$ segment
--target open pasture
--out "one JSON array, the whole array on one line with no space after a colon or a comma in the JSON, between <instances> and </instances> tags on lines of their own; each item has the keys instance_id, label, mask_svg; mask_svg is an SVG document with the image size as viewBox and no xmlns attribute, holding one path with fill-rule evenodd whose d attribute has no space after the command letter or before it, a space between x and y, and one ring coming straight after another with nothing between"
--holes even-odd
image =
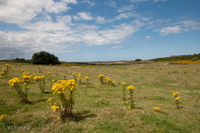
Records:
<instances>
[{"instance_id":1,"label":"open pasture","mask_svg":"<svg viewBox=\"0 0 200 133\"><path fill-rule=\"evenodd\" d=\"M46 133L53 132L68 132L72 133L83 132L110 132L167 132L174 132L195 133L200 132L200 100L196 103L199 96L198 91L200 91L200 77L199 64L179 65L172 65L165 63L137 64L133 65L108 65L62 66L35 65L23 63L22 62L21 67L15 63L9 63L11 66L11 70L5 75L0 77L0 115L5 114L6 115L7 126L0 120L0 132L42 132ZM63 73L66 79L73 79L72 73L76 74L81 73L82 79L82 84L80 87L77 83L76 89L74 94L75 98L75 104L73 110L73 118L69 121L64 123L57 120L58 113L53 111L47 101L49 98L56 99L56 95L52 93L51 85L53 84L52 80L59 80L64 78ZM45 75L45 93L41 93L37 83L35 81L29 85L28 96L29 103L19 104L18 96L8 83L9 80L15 77L21 78L22 74L21 69L23 68L25 72L39 76ZM121 82L126 82L126 86L134 85L135 94L133 95L136 104L134 109L129 109L129 105L126 104L126 101L122 100L122 93ZM100 74L104 74L104 81L106 76L115 82L116 87L109 85L101 85L101 84L97 77ZM177 109L172 92L179 92L181 97L180 108ZM30 129L8 129L9 126L17 127L24 126L30 126ZM0 70L2 71L5 67L6 63L0 63ZM87 88L85 76L89 77L89 83ZM154 107L161 107L160 111L154 111ZM126 88L126 97L129 98L129 93ZM48 72L50 72L51 80L48 79ZM37 67L41 67L40 72ZM187 68L187 72L185 74L185 68ZM97 88L97 83L99 87L99 92ZM5 87L4 81L6 81L6 85Z\"/></svg>"}]
</instances>

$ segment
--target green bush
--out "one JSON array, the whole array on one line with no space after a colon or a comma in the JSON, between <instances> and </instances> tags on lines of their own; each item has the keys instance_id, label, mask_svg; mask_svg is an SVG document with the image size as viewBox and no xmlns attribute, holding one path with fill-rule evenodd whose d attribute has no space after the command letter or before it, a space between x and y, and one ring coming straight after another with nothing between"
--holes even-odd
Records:
<instances>
[{"instance_id":1,"label":"green bush","mask_svg":"<svg viewBox=\"0 0 200 133\"><path fill-rule=\"evenodd\" d=\"M141 61L141 59L137 59L134 61Z\"/></svg>"},{"instance_id":2,"label":"green bush","mask_svg":"<svg viewBox=\"0 0 200 133\"><path fill-rule=\"evenodd\" d=\"M60 61L58 60L58 56L57 58L54 54L50 54L50 53L43 51L38 52L34 53L31 60L33 64L60 64Z\"/></svg>"}]
</instances>

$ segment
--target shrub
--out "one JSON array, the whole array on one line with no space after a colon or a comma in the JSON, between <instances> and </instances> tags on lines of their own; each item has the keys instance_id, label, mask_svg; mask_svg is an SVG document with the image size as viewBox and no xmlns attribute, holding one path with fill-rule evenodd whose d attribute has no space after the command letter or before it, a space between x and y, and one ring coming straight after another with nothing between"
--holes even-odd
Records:
<instances>
[{"instance_id":1,"label":"shrub","mask_svg":"<svg viewBox=\"0 0 200 133\"><path fill-rule=\"evenodd\" d=\"M134 61L141 61L141 59L137 59Z\"/></svg>"}]
</instances>

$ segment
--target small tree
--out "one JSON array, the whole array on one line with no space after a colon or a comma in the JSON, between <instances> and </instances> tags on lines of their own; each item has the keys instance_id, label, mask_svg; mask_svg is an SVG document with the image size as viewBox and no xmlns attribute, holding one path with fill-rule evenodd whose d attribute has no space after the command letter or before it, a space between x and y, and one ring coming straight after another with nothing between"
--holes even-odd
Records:
<instances>
[{"instance_id":1,"label":"small tree","mask_svg":"<svg viewBox=\"0 0 200 133\"><path fill-rule=\"evenodd\" d=\"M34 53L31 60L33 64L60 64L60 61L58 60L58 56L57 58L54 54L50 54L50 53L43 51L38 52Z\"/></svg>"},{"instance_id":2,"label":"small tree","mask_svg":"<svg viewBox=\"0 0 200 133\"><path fill-rule=\"evenodd\" d=\"M137 59L134 61L141 61L141 59Z\"/></svg>"}]
</instances>

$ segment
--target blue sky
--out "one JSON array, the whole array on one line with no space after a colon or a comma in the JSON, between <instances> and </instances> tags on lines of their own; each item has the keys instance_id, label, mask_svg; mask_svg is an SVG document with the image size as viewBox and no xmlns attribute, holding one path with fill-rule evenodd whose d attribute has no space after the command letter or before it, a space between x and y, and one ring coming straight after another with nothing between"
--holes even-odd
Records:
<instances>
[{"instance_id":1,"label":"blue sky","mask_svg":"<svg viewBox=\"0 0 200 133\"><path fill-rule=\"evenodd\" d=\"M138 58L144 60L162 57L167 57L173 55L196 54L200 53L199 48L200 50L200 0L5 0L0 0L0 59L7 59L20 58L31 59L33 53L41 51L46 51L57 56L62 61L78 62L79 61L107 61L130 60L134 60Z\"/></svg>"}]
</instances>

